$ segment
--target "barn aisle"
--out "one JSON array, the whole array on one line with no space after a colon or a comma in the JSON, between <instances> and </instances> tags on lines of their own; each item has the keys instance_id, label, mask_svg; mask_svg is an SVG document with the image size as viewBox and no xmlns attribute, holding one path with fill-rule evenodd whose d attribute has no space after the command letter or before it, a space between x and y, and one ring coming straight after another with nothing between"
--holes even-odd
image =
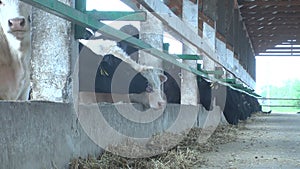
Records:
<instances>
[{"instance_id":1,"label":"barn aisle","mask_svg":"<svg viewBox=\"0 0 300 169\"><path fill-rule=\"evenodd\" d=\"M294 114L273 114L267 115L257 114L246 122L239 125L238 135L236 141L221 145L220 144L216 152L210 152L202 154L209 159L204 168L224 168L237 169L254 168L261 169L272 168L276 169L280 168L289 169L300 168L300 115Z\"/></svg>"}]
</instances>

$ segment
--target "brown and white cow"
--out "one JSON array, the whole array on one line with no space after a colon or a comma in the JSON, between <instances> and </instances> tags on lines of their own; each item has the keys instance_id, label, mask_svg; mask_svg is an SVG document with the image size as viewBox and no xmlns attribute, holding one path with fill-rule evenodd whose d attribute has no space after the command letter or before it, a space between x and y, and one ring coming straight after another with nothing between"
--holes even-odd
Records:
<instances>
[{"instance_id":1,"label":"brown and white cow","mask_svg":"<svg viewBox=\"0 0 300 169\"><path fill-rule=\"evenodd\" d=\"M30 59L30 15L31 7L28 5L23 3L18 0L0 0L0 100L26 100L29 98L30 82L30 73L29 69Z\"/></svg>"}]
</instances>

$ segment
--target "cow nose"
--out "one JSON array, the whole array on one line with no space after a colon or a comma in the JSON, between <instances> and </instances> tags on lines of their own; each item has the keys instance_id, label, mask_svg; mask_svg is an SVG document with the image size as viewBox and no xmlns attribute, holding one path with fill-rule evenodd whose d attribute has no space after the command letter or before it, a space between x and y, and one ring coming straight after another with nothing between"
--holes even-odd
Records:
<instances>
[{"instance_id":1,"label":"cow nose","mask_svg":"<svg viewBox=\"0 0 300 169\"><path fill-rule=\"evenodd\" d=\"M10 19L9 18L8 23L9 28L13 31L23 30L25 25L25 19L23 18L12 18L14 19Z\"/></svg>"},{"instance_id":2,"label":"cow nose","mask_svg":"<svg viewBox=\"0 0 300 169\"><path fill-rule=\"evenodd\" d=\"M158 101L158 106L159 108L163 108L166 104L166 102L164 101L160 101L159 103Z\"/></svg>"}]
</instances>

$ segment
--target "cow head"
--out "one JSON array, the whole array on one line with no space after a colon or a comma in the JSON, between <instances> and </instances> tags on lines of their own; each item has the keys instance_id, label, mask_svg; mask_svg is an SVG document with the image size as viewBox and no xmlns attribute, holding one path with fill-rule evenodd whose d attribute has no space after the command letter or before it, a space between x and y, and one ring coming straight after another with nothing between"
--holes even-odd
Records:
<instances>
[{"instance_id":1,"label":"cow head","mask_svg":"<svg viewBox=\"0 0 300 169\"><path fill-rule=\"evenodd\" d=\"M166 101L163 96L162 85L165 81L166 83L167 77L163 74L162 70L154 68L147 68L149 69L145 69L140 72L148 81L148 85L146 91L146 95L150 107L155 109L159 109L163 108L166 104Z\"/></svg>"},{"instance_id":2,"label":"cow head","mask_svg":"<svg viewBox=\"0 0 300 169\"><path fill-rule=\"evenodd\" d=\"M18 1L20 0L0 0L0 25L4 32L6 36L9 43L10 47L15 49L20 50L21 45L29 45L30 39L30 6L21 2Z\"/></svg>"}]
</instances>

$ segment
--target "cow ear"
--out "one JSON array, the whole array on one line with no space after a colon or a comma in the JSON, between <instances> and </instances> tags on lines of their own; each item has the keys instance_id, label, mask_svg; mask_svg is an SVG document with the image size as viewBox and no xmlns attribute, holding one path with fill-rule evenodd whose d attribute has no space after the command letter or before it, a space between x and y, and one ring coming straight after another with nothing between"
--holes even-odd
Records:
<instances>
[{"instance_id":1,"label":"cow ear","mask_svg":"<svg viewBox=\"0 0 300 169\"><path fill-rule=\"evenodd\" d=\"M163 74L159 74L159 76L161 83L163 83L167 81L167 76L166 76Z\"/></svg>"}]
</instances>

